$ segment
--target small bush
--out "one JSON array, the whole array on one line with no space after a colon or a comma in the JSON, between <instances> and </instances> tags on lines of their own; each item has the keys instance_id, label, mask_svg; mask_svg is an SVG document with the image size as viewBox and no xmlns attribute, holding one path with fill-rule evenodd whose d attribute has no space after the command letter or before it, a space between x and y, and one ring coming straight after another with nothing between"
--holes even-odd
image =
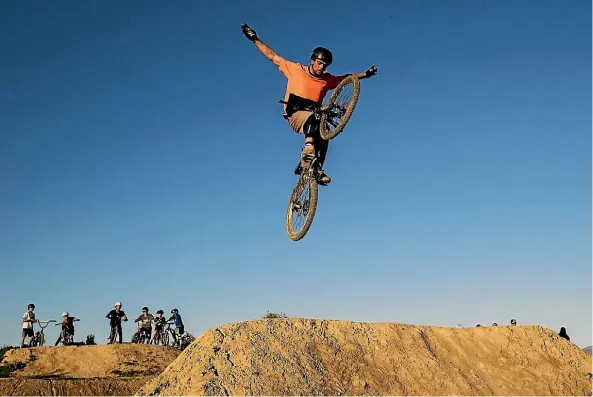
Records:
<instances>
[{"instance_id":1,"label":"small bush","mask_svg":"<svg viewBox=\"0 0 593 397\"><path fill-rule=\"evenodd\" d=\"M283 313L275 313L267 311L266 315L263 317L264 319L279 318L286 318L287 316Z\"/></svg>"},{"instance_id":2,"label":"small bush","mask_svg":"<svg viewBox=\"0 0 593 397\"><path fill-rule=\"evenodd\" d=\"M95 337L94 334L88 334L86 338L86 345L96 345L95 341Z\"/></svg>"},{"instance_id":3,"label":"small bush","mask_svg":"<svg viewBox=\"0 0 593 397\"><path fill-rule=\"evenodd\" d=\"M0 378L4 378L9 377L12 372L21 369L25 367L27 365L24 363L14 363L16 364L0 365Z\"/></svg>"}]
</instances>

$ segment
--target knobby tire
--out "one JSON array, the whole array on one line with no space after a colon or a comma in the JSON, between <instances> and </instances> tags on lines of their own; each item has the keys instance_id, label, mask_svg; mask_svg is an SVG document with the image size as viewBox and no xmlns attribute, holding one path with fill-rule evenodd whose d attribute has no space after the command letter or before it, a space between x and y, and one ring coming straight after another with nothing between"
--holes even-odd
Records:
<instances>
[{"instance_id":1,"label":"knobby tire","mask_svg":"<svg viewBox=\"0 0 593 397\"><path fill-rule=\"evenodd\" d=\"M303 170L294 188L290 198L286 215L286 223L287 233L290 239L294 241L298 241L304 237L308 231L312 223L317 208L318 198L318 183L314 176L309 174L308 169L307 171ZM309 185L310 192L309 197L310 202L307 217L301 230L297 232L293 229L292 222L293 208L293 204L296 196L297 198L305 187L305 183ZM306 177L307 181L302 180ZM300 188L302 184L304 188Z\"/></svg>"},{"instance_id":2,"label":"knobby tire","mask_svg":"<svg viewBox=\"0 0 593 397\"><path fill-rule=\"evenodd\" d=\"M336 100L340 94L343 88L350 84L353 84L353 92L352 97L349 102L348 107L339 124L334 129L330 130L327 127L327 114L322 114L320 122L320 136L325 140L331 140L341 133L350 119L358 100L360 91L360 82L358 78L351 75L341 81L331 95L326 106L332 105Z\"/></svg>"}]
</instances>

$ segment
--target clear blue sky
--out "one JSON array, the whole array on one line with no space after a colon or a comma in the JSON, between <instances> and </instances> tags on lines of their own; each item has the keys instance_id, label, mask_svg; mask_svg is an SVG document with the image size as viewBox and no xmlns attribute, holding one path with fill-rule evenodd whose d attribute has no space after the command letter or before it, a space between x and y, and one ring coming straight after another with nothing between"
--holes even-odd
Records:
<instances>
[{"instance_id":1,"label":"clear blue sky","mask_svg":"<svg viewBox=\"0 0 593 397\"><path fill-rule=\"evenodd\" d=\"M29 302L36 302L38 317L58 319L64 309L83 320L77 324L77 340L92 332L103 344L110 328L104 316L119 299L128 315L137 315L144 304L155 310L178 307L189 331L198 334L216 325L262 317L268 309L294 316L377 322L387 321L446 326L505 323L515 316L520 324L540 324L558 331L563 325L578 346L591 345L591 3L587 1L466 1L318 2L315 10L274 1L208 3L188 0L166 3L150 1L124 3L116 1L2 2L0 16L0 259L2 286L0 344L18 344L21 317ZM320 44L333 49L335 61L330 70L336 74L363 71L375 62L380 74L362 82L360 102L346 130L331 143L325 169L334 181L321 191L317 216L307 237L295 244L285 234L284 217L302 141L280 116L286 78L241 35L240 24L249 23L268 44L289 60L306 62L311 49ZM127 323L124 338L130 339L134 325ZM49 339L54 342L58 330L51 329Z\"/></svg>"}]
</instances>

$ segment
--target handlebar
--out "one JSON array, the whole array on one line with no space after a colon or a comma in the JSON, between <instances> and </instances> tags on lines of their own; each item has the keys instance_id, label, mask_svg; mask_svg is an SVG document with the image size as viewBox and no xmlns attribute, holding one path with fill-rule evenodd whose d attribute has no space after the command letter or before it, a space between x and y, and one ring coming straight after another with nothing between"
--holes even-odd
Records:
<instances>
[{"instance_id":1,"label":"handlebar","mask_svg":"<svg viewBox=\"0 0 593 397\"><path fill-rule=\"evenodd\" d=\"M37 322L41 328L45 328L46 327L52 322L56 322L56 320L52 320L44 321L38 320ZM45 324L46 325L41 325L41 324Z\"/></svg>"}]
</instances>

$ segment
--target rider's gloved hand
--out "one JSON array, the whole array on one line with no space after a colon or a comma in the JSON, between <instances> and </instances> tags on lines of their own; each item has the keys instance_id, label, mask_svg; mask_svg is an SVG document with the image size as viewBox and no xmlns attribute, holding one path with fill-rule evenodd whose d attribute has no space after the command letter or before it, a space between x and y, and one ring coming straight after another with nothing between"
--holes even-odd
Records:
<instances>
[{"instance_id":1,"label":"rider's gloved hand","mask_svg":"<svg viewBox=\"0 0 593 397\"><path fill-rule=\"evenodd\" d=\"M241 29L246 38L253 42L257 39L258 39L256 32L250 27L246 24L242 24L241 27Z\"/></svg>"},{"instance_id":2,"label":"rider's gloved hand","mask_svg":"<svg viewBox=\"0 0 593 397\"><path fill-rule=\"evenodd\" d=\"M367 78L373 76L377 74L378 70L376 66L377 65L372 65L365 73Z\"/></svg>"}]
</instances>

